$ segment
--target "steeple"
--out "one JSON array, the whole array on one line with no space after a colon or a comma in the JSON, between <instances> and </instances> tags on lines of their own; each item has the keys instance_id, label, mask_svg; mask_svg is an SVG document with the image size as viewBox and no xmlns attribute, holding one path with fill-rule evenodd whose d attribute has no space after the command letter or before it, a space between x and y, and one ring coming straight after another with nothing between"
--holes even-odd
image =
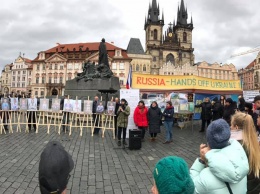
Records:
<instances>
[{"instance_id":1,"label":"steeple","mask_svg":"<svg viewBox=\"0 0 260 194\"><path fill-rule=\"evenodd\" d=\"M185 8L184 1L185 0L181 0L181 2L179 6L178 5L177 17L177 21L176 26L183 27L185 27L193 29L192 21L192 17L191 19L191 23L188 23L187 18L188 20L188 16L187 5Z\"/></svg>"},{"instance_id":2,"label":"steeple","mask_svg":"<svg viewBox=\"0 0 260 194\"><path fill-rule=\"evenodd\" d=\"M159 5L156 0L152 0L152 4L149 3L149 5L147 19L145 22L145 29L147 25L152 24L162 24L163 26L164 22L164 16L163 14L161 20L159 16L160 14L160 12Z\"/></svg>"}]
</instances>

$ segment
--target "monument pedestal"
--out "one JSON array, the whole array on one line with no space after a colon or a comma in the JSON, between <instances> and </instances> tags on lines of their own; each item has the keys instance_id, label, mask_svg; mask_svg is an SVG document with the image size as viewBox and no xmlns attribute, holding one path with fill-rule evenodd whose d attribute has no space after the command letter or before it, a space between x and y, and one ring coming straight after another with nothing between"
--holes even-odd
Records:
<instances>
[{"instance_id":1,"label":"monument pedestal","mask_svg":"<svg viewBox=\"0 0 260 194\"><path fill-rule=\"evenodd\" d=\"M84 79L81 79L77 81L75 77L75 79L66 81L65 91L64 94L70 96L70 98L76 98L76 96L80 99L86 99L88 98L93 99L96 95L100 96L100 92L104 93L113 94L119 91L120 89L119 77L112 77L110 78L97 78L92 80L84 81Z\"/></svg>"}]
</instances>

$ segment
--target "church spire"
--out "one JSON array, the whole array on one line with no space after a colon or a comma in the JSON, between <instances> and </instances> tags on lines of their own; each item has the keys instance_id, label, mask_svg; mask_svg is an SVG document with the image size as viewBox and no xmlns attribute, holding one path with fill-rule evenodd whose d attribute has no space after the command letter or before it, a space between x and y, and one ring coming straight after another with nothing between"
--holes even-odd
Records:
<instances>
[{"instance_id":1,"label":"church spire","mask_svg":"<svg viewBox=\"0 0 260 194\"><path fill-rule=\"evenodd\" d=\"M153 24L162 24L163 26L164 22L164 15L162 15L162 18L159 17L160 13L160 9L159 5L156 0L152 0L152 3L149 3L148 13L147 18L145 22L145 29L146 27L146 26L152 23Z\"/></svg>"}]
</instances>

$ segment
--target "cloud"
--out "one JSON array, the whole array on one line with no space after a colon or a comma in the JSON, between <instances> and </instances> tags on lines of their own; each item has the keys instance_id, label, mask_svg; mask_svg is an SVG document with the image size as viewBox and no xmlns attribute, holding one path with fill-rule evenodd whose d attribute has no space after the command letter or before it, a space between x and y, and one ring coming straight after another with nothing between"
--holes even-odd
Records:
<instances>
[{"instance_id":1,"label":"cloud","mask_svg":"<svg viewBox=\"0 0 260 194\"><path fill-rule=\"evenodd\" d=\"M39 1L29 0L5 0L1 2L0 13L0 24L1 28L0 35L0 68L7 64L12 62L18 56L19 52L25 53L25 57L34 59L39 51L46 50L53 47L58 43L98 42L104 37L108 43L112 41L119 47L126 48L131 37L140 38L144 47L145 43L144 20L149 4L150 0L134 0L130 1L124 0L76 0L72 1L52 0ZM194 24L193 37L193 43L195 58L196 62L201 61L225 63L228 62L235 64L238 68L245 67L256 57L257 53L230 58L231 54L255 47L260 46L259 33L260 29L259 22L260 14L257 10L260 5L260 1L250 0L228 0L224 1L208 0L185 0L185 4L188 8L189 20L192 14ZM177 9L179 0L159 0L160 8L164 13L165 21L164 29L167 29L167 24L177 18Z\"/></svg>"}]
</instances>

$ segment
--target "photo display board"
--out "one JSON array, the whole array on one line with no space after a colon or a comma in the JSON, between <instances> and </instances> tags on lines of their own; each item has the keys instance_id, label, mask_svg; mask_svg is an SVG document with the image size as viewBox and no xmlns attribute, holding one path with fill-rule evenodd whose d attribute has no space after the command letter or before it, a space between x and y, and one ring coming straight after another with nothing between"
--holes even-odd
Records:
<instances>
[{"instance_id":1,"label":"photo display board","mask_svg":"<svg viewBox=\"0 0 260 194\"><path fill-rule=\"evenodd\" d=\"M56 98L53 98L52 100L52 104L51 108L53 112L59 112L60 110L60 99Z\"/></svg>"},{"instance_id":2,"label":"photo display board","mask_svg":"<svg viewBox=\"0 0 260 194\"><path fill-rule=\"evenodd\" d=\"M7 98L2 98L1 101L1 109L4 110L10 110L10 108L9 99Z\"/></svg>"},{"instance_id":3,"label":"photo display board","mask_svg":"<svg viewBox=\"0 0 260 194\"><path fill-rule=\"evenodd\" d=\"M84 100L84 113L87 114L92 114L93 102L94 101L88 100Z\"/></svg>"},{"instance_id":4,"label":"photo display board","mask_svg":"<svg viewBox=\"0 0 260 194\"><path fill-rule=\"evenodd\" d=\"M48 111L49 109L49 99L43 98L45 99L40 99L40 108L38 108L42 111Z\"/></svg>"},{"instance_id":5,"label":"photo display board","mask_svg":"<svg viewBox=\"0 0 260 194\"><path fill-rule=\"evenodd\" d=\"M19 106L18 101L19 103L18 99L19 98L11 98L11 110L16 111L19 109Z\"/></svg>"}]
</instances>

